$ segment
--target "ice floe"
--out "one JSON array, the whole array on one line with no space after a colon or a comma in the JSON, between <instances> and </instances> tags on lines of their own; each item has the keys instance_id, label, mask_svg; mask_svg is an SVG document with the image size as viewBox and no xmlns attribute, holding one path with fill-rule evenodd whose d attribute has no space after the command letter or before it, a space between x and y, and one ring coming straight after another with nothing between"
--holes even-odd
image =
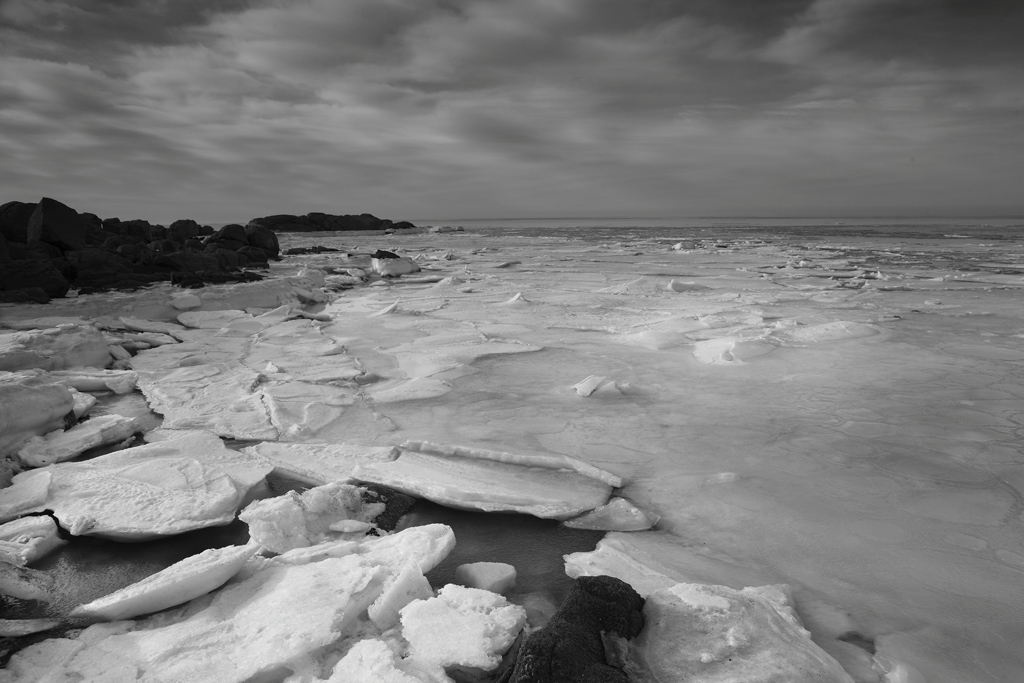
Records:
<instances>
[{"instance_id":1,"label":"ice floe","mask_svg":"<svg viewBox=\"0 0 1024 683\"><path fill-rule=\"evenodd\" d=\"M605 482L570 469L558 469L538 464L515 463L510 457L507 461L462 455L441 455L405 450L395 461L361 465L353 471L353 477L360 481L382 485L447 506L493 512L519 512L545 518L566 519L603 505L607 500L612 487Z\"/></svg>"},{"instance_id":2,"label":"ice floe","mask_svg":"<svg viewBox=\"0 0 1024 683\"><path fill-rule=\"evenodd\" d=\"M239 572L245 564L259 549L258 545L251 544L244 546L229 546L222 548L209 549L178 562L138 582L78 607L70 613L70 617L113 621L126 619L163 610L189 601L218 588Z\"/></svg>"},{"instance_id":3,"label":"ice floe","mask_svg":"<svg viewBox=\"0 0 1024 683\"><path fill-rule=\"evenodd\" d=\"M49 601L53 596L54 579L50 574L0 560L0 596L8 596L25 600Z\"/></svg>"},{"instance_id":4,"label":"ice floe","mask_svg":"<svg viewBox=\"0 0 1024 683\"><path fill-rule=\"evenodd\" d=\"M260 457L272 465L275 471L308 484L317 485L333 482L343 482L351 479L353 471L357 465L365 463L384 462L395 460L399 453L398 448L390 447L362 446L346 444L315 443L311 444L267 442L245 447L244 452Z\"/></svg>"},{"instance_id":5,"label":"ice floe","mask_svg":"<svg viewBox=\"0 0 1024 683\"><path fill-rule=\"evenodd\" d=\"M109 349L101 333L93 325L63 324L53 328L12 332L0 332L0 371L13 371L31 368L39 368L45 370L60 370L79 366L105 368L110 361Z\"/></svg>"},{"instance_id":6,"label":"ice floe","mask_svg":"<svg viewBox=\"0 0 1024 683\"><path fill-rule=\"evenodd\" d=\"M52 432L42 437L32 437L16 452L20 461L28 467L40 467L72 459L92 448L104 445L119 443L131 438L137 429L134 419L120 415L95 416L66 430Z\"/></svg>"},{"instance_id":7,"label":"ice floe","mask_svg":"<svg viewBox=\"0 0 1024 683\"><path fill-rule=\"evenodd\" d=\"M24 566L34 562L66 542L59 537L58 528L53 518L46 515L35 515L0 524L0 561L16 565Z\"/></svg>"},{"instance_id":8,"label":"ice floe","mask_svg":"<svg viewBox=\"0 0 1024 683\"><path fill-rule=\"evenodd\" d=\"M5 503L21 512L51 510L62 526L73 535L94 535L119 540L138 541L231 522L250 489L263 480L273 467L268 464L228 449L213 434L196 432L166 440L115 452L83 462L64 462L16 475L10 488L0 490L0 514L4 513ZM26 501L35 503L26 510Z\"/></svg>"}]
</instances>

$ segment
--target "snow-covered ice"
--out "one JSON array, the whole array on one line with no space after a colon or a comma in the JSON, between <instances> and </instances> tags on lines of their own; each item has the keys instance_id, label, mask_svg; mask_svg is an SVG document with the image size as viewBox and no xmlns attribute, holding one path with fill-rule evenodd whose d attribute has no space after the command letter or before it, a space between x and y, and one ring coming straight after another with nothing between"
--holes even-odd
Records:
<instances>
[{"instance_id":1,"label":"snow-covered ice","mask_svg":"<svg viewBox=\"0 0 1024 683\"><path fill-rule=\"evenodd\" d=\"M51 517L44 515L26 517L0 524L0 561L21 566L31 564L66 542L59 536L56 523Z\"/></svg>"}]
</instances>

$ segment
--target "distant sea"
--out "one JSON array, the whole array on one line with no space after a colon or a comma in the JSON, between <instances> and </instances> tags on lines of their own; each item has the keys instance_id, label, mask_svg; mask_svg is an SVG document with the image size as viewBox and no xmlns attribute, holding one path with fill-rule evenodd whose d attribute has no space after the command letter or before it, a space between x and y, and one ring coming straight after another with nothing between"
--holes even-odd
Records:
<instances>
[{"instance_id":1,"label":"distant sea","mask_svg":"<svg viewBox=\"0 0 1024 683\"><path fill-rule=\"evenodd\" d=\"M656 239L712 239L726 236L736 238L744 235L761 238L768 236L870 237L916 239L967 238L999 240L1024 238L1024 217L981 218L684 218L679 219L609 218L418 220L412 222L421 226L462 226L465 230L498 232L511 236L590 240L639 238Z\"/></svg>"}]
</instances>

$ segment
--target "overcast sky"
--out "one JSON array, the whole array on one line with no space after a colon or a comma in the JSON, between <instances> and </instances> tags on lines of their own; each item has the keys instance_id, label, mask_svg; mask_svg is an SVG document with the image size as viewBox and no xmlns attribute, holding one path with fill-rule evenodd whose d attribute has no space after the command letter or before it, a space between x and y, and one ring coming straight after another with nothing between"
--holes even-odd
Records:
<instances>
[{"instance_id":1,"label":"overcast sky","mask_svg":"<svg viewBox=\"0 0 1024 683\"><path fill-rule=\"evenodd\" d=\"M53 196L83 212L164 222L188 216L204 222L241 221L272 213L370 213L398 219L579 216L1024 215L1024 1L1004 0L0 0L0 202Z\"/></svg>"}]
</instances>

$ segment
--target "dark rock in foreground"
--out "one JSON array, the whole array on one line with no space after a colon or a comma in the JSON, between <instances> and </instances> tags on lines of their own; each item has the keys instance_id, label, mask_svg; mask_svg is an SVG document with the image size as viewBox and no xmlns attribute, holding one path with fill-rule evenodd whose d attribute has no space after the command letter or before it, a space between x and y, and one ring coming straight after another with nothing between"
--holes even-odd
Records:
<instances>
[{"instance_id":1,"label":"dark rock in foreground","mask_svg":"<svg viewBox=\"0 0 1024 683\"><path fill-rule=\"evenodd\" d=\"M624 672L610 665L606 660L602 634L613 632L627 639L635 638L643 628L643 609L645 601L629 584L610 576L583 576L578 579L566 599L547 625L527 636L517 653L515 663L499 679L498 683L630 683Z\"/></svg>"}]
</instances>

